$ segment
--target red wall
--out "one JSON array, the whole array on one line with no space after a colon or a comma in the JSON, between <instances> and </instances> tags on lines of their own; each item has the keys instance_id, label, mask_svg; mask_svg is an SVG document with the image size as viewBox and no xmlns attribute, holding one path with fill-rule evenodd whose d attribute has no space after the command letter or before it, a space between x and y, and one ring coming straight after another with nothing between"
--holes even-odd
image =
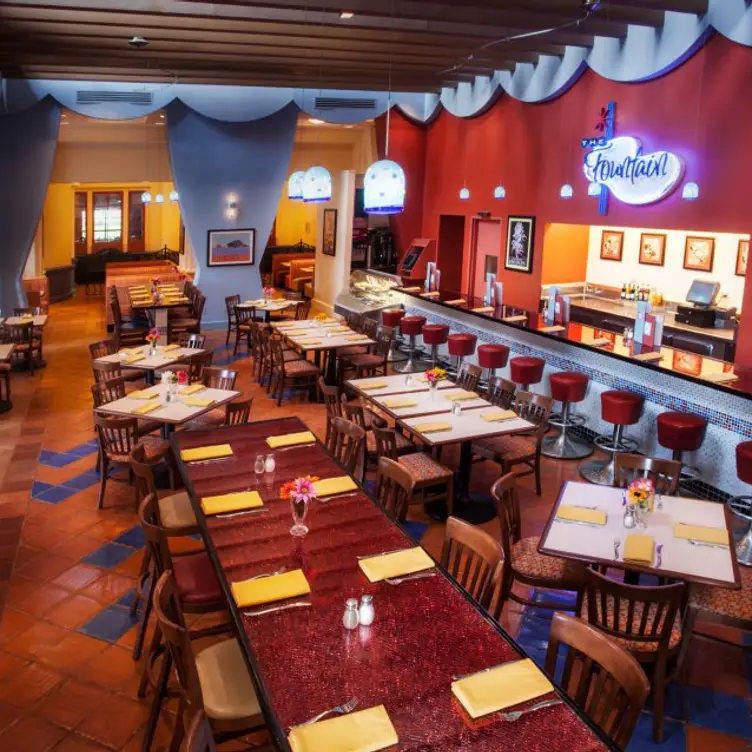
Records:
<instances>
[{"instance_id":1,"label":"red wall","mask_svg":"<svg viewBox=\"0 0 752 752\"><path fill-rule=\"evenodd\" d=\"M423 187L423 235L436 238L440 213L472 215L486 209L496 216L514 214L537 216L533 274L501 271L506 302L533 309L537 304L541 284L543 239L546 223L598 224L745 233L752 232L752 210L748 188L752 171L752 98L745 95L752 77L752 50L716 35L693 57L672 73L653 81L636 84L613 83L588 70L568 92L554 101L529 105L504 95L488 112L474 119L457 118L443 111L425 130L425 175ZM582 171L581 138L594 135L600 108L609 101L617 102L616 133L641 138L645 152L665 148L682 156L686 164L685 179L699 182L701 196L696 202L681 200L681 189L653 206L631 207L611 199L608 217L597 214L597 199L587 196L587 184ZM741 329L737 361L752 367L752 285L746 285L747 320ZM412 126L412 140L400 136L406 147L391 152L395 159L407 157L414 143L418 152L420 128ZM558 194L563 183L573 184L575 198L563 201ZM508 197L503 201L493 200L493 187L502 182ZM472 197L462 202L457 194L465 181ZM463 289L467 288L469 260L465 251ZM470 220L466 224L465 250L469 247ZM410 179L409 192L416 182Z\"/></svg>"}]
</instances>

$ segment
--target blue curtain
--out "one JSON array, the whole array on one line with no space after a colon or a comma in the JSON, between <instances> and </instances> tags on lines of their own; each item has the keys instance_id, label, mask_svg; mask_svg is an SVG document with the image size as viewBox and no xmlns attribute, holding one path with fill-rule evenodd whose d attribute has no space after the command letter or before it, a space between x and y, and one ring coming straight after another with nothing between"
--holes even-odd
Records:
<instances>
[{"instance_id":1,"label":"blue curtain","mask_svg":"<svg viewBox=\"0 0 752 752\"><path fill-rule=\"evenodd\" d=\"M57 143L60 107L52 98L48 97L22 113L10 115L0 115L0 236L0 307L4 315L14 307L26 305L21 283L21 278L28 254L42 211L51 173Z\"/></svg>"},{"instance_id":2,"label":"blue curtain","mask_svg":"<svg viewBox=\"0 0 752 752\"><path fill-rule=\"evenodd\" d=\"M230 123L213 120L196 113L181 102L176 101L167 106L168 138L173 177L179 194L182 214L199 269L198 284L207 297L204 322L210 325L226 321L224 297L238 293L245 299L260 295L259 263L273 225L283 184L286 179L295 136L298 108L294 103L263 119L245 123ZM256 231L254 266L207 267L207 239L209 230L252 229ZM227 194L235 194L238 199L239 216L235 221L224 218Z\"/></svg>"}]
</instances>

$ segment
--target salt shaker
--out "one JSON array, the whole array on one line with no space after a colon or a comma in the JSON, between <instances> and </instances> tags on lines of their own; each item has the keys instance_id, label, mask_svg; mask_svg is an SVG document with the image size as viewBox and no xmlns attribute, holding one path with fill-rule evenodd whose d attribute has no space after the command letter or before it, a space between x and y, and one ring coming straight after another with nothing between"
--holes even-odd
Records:
<instances>
[{"instance_id":1,"label":"salt shaker","mask_svg":"<svg viewBox=\"0 0 752 752\"><path fill-rule=\"evenodd\" d=\"M455 401L452 408L452 414L455 416L460 416L462 413L462 409L460 404L459 401Z\"/></svg>"},{"instance_id":2,"label":"salt shaker","mask_svg":"<svg viewBox=\"0 0 752 752\"><path fill-rule=\"evenodd\" d=\"M373 597L370 595L362 595L359 610L359 623L363 626L368 626L372 624L375 618L375 613L373 605Z\"/></svg>"},{"instance_id":3,"label":"salt shaker","mask_svg":"<svg viewBox=\"0 0 752 752\"><path fill-rule=\"evenodd\" d=\"M405 386L409 387L412 386L412 375L408 373L405 378Z\"/></svg>"},{"instance_id":4,"label":"salt shaker","mask_svg":"<svg viewBox=\"0 0 752 752\"><path fill-rule=\"evenodd\" d=\"M271 453L266 455L264 466L265 472L269 473L273 473L276 468L276 463L274 454Z\"/></svg>"},{"instance_id":5,"label":"salt shaker","mask_svg":"<svg viewBox=\"0 0 752 752\"><path fill-rule=\"evenodd\" d=\"M343 624L347 630L354 630L359 624L358 600L354 598L351 598L346 601L346 608L343 617Z\"/></svg>"}]
</instances>

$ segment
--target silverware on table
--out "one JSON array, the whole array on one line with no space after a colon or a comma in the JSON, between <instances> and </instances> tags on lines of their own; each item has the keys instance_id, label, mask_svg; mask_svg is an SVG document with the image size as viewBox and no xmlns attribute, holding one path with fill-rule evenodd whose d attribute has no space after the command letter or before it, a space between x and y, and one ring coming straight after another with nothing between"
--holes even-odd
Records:
<instances>
[{"instance_id":1,"label":"silverware on table","mask_svg":"<svg viewBox=\"0 0 752 752\"><path fill-rule=\"evenodd\" d=\"M216 463L234 459L233 454L228 456L203 460L195 460L193 461L187 460L186 463L189 467Z\"/></svg>"},{"instance_id":2,"label":"silverware on table","mask_svg":"<svg viewBox=\"0 0 752 752\"><path fill-rule=\"evenodd\" d=\"M358 697L353 697L344 704L331 708L320 713L308 720L292 728L302 727L312 725L328 715L333 714L348 714L354 710L358 705Z\"/></svg>"},{"instance_id":3,"label":"silverware on table","mask_svg":"<svg viewBox=\"0 0 752 752\"><path fill-rule=\"evenodd\" d=\"M358 495L360 492L358 491L348 493L332 495L324 497L317 497L317 500L321 503L328 503L329 501L346 498Z\"/></svg>"},{"instance_id":4,"label":"silverware on table","mask_svg":"<svg viewBox=\"0 0 752 752\"><path fill-rule=\"evenodd\" d=\"M504 664L497 664L499 665L489 667L476 671L471 672L461 675L452 675L452 681L459 681L469 677L485 673L499 667L499 666Z\"/></svg>"},{"instance_id":5,"label":"silverware on table","mask_svg":"<svg viewBox=\"0 0 752 752\"><path fill-rule=\"evenodd\" d=\"M242 582L246 582L263 578L279 575L285 573L286 569L287 568L283 567L278 570L274 572L269 572L260 574L246 579Z\"/></svg>"},{"instance_id":6,"label":"silverware on table","mask_svg":"<svg viewBox=\"0 0 752 752\"><path fill-rule=\"evenodd\" d=\"M726 544L720 544L696 540L692 539L688 539L688 542L692 545L701 547L722 548L727 549L730 547Z\"/></svg>"},{"instance_id":7,"label":"silverware on table","mask_svg":"<svg viewBox=\"0 0 752 752\"><path fill-rule=\"evenodd\" d=\"M297 602L269 608L253 611L243 611L244 616L255 617L260 616L280 611L297 608L312 607L311 603L307 601Z\"/></svg>"},{"instance_id":8,"label":"silverware on table","mask_svg":"<svg viewBox=\"0 0 752 752\"><path fill-rule=\"evenodd\" d=\"M429 571L427 572L416 573L397 578L385 578L384 581L391 585L398 585L405 582L422 579L429 578L436 576L436 571Z\"/></svg>"},{"instance_id":9,"label":"silverware on table","mask_svg":"<svg viewBox=\"0 0 752 752\"><path fill-rule=\"evenodd\" d=\"M411 550L408 548L401 548L393 550L384 552L357 556L357 560L360 560L374 558L379 556L383 556L404 551Z\"/></svg>"},{"instance_id":10,"label":"silverware on table","mask_svg":"<svg viewBox=\"0 0 752 752\"><path fill-rule=\"evenodd\" d=\"M656 567L662 567L662 556L663 544L658 543L656 547Z\"/></svg>"},{"instance_id":11,"label":"silverware on table","mask_svg":"<svg viewBox=\"0 0 752 752\"><path fill-rule=\"evenodd\" d=\"M621 543L620 539L616 538L615 538L613 542L614 544L614 560L618 561L619 559L619 551Z\"/></svg>"},{"instance_id":12,"label":"silverware on table","mask_svg":"<svg viewBox=\"0 0 752 752\"><path fill-rule=\"evenodd\" d=\"M541 702L528 708L516 711L503 712L499 713L499 717L503 720L509 722L514 722L520 719L524 715L541 710L545 708L551 707L563 704L563 701L558 699L553 699Z\"/></svg>"},{"instance_id":13,"label":"silverware on table","mask_svg":"<svg viewBox=\"0 0 752 752\"><path fill-rule=\"evenodd\" d=\"M228 519L240 516L247 515L264 513L269 511L268 507L239 511L239 512L214 515L218 519Z\"/></svg>"},{"instance_id":14,"label":"silverware on table","mask_svg":"<svg viewBox=\"0 0 752 752\"><path fill-rule=\"evenodd\" d=\"M604 527L596 523L592 523L583 521L562 519L563 518L555 517L554 520L563 524L579 525L589 527Z\"/></svg>"},{"instance_id":15,"label":"silverware on table","mask_svg":"<svg viewBox=\"0 0 752 752\"><path fill-rule=\"evenodd\" d=\"M301 448L314 446L317 443L315 442L310 442L303 444L296 444L296 445L273 450L275 453L279 453L292 450Z\"/></svg>"}]
</instances>

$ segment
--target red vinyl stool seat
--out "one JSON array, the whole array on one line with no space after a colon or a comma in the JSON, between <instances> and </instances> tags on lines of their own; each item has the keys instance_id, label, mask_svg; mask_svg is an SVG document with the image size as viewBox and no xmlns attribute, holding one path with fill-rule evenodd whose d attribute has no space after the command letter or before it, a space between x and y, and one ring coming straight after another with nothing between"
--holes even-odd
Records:
<instances>
[{"instance_id":1,"label":"red vinyl stool seat","mask_svg":"<svg viewBox=\"0 0 752 752\"><path fill-rule=\"evenodd\" d=\"M415 357L415 345L416 337L422 333L422 329L426 322L426 318L422 316L410 315L406 315L401 318L400 327L402 334L409 337L409 341L408 360L403 364L395 367L394 370L403 373L410 373L414 371L416 367Z\"/></svg>"},{"instance_id":2,"label":"red vinyl stool seat","mask_svg":"<svg viewBox=\"0 0 752 752\"><path fill-rule=\"evenodd\" d=\"M736 450L736 465L738 478L745 483L752 485L752 441L746 441L737 445Z\"/></svg>"},{"instance_id":3,"label":"red vinyl stool seat","mask_svg":"<svg viewBox=\"0 0 752 752\"><path fill-rule=\"evenodd\" d=\"M551 416L549 423L560 428L558 435L545 438L543 442L541 453L545 456L562 459L581 459L593 454L593 448L589 443L581 439L570 435L569 429L582 425L586 422L584 416L570 413L571 404L583 401L586 395L589 379L584 373L573 372L558 372L550 375L549 379L551 395L554 400L562 403L562 412Z\"/></svg>"},{"instance_id":4,"label":"red vinyl stool seat","mask_svg":"<svg viewBox=\"0 0 752 752\"><path fill-rule=\"evenodd\" d=\"M510 349L504 345L492 344L482 344L477 348L478 360L478 365L482 368L488 370L488 377L495 377L497 368L503 368L507 365Z\"/></svg>"},{"instance_id":5,"label":"red vinyl stool seat","mask_svg":"<svg viewBox=\"0 0 752 752\"><path fill-rule=\"evenodd\" d=\"M475 335L464 333L449 334L447 343L450 356L457 358L456 367L456 374L459 375L464 358L475 353L477 338Z\"/></svg>"},{"instance_id":6,"label":"red vinyl stool seat","mask_svg":"<svg viewBox=\"0 0 752 752\"><path fill-rule=\"evenodd\" d=\"M545 361L541 358L528 356L520 356L512 358L509 362L510 368L510 379L521 387L521 391L529 391L530 385L539 383L542 379L545 365Z\"/></svg>"},{"instance_id":7,"label":"red vinyl stool seat","mask_svg":"<svg viewBox=\"0 0 752 752\"><path fill-rule=\"evenodd\" d=\"M402 337L397 335L397 331L400 326L401 321L405 314L404 309L385 309L381 312L382 326L386 327L390 327L395 331L395 335L392 340L392 346L387 357L388 362L406 361L406 356L400 353L397 348L402 344Z\"/></svg>"},{"instance_id":8,"label":"red vinyl stool seat","mask_svg":"<svg viewBox=\"0 0 752 752\"><path fill-rule=\"evenodd\" d=\"M449 327L445 325L433 324L425 324L422 329L423 343L431 346L431 363L435 368L438 364L438 347L443 344L447 343L449 334Z\"/></svg>"},{"instance_id":9,"label":"red vinyl stool seat","mask_svg":"<svg viewBox=\"0 0 752 752\"><path fill-rule=\"evenodd\" d=\"M639 446L638 442L623 435L624 427L638 423L642 414L644 403L644 398L631 392L614 390L603 392L601 396L601 416L603 421L611 423L614 427L612 436L599 435L595 440L596 446L611 454L611 458L607 460L596 460L585 463L580 467L580 474L586 479L595 484L614 486L614 474L615 458L617 454L627 452L631 453L636 451Z\"/></svg>"},{"instance_id":10,"label":"red vinyl stool seat","mask_svg":"<svg viewBox=\"0 0 752 752\"><path fill-rule=\"evenodd\" d=\"M731 512L736 518L744 521L748 525L746 533L735 546L738 563L747 566L752 566L752 495L731 497L726 503ZM738 478L745 483L752 485L752 441L741 442L736 447L736 465Z\"/></svg>"},{"instance_id":11,"label":"red vinyl stool seat","mask_svg":"<svg viewBox=\"0 0 752 752\"><path fill-rule=\"evenodd\" d=\"M664 412L657 417L657 436L659 444L664 447L673 451L673 459L681 462L682 453L686 451L694 451L700 448L704 438L708 422L702 417L692 414L680 412Z\"/></svg>"}]
</instances>

